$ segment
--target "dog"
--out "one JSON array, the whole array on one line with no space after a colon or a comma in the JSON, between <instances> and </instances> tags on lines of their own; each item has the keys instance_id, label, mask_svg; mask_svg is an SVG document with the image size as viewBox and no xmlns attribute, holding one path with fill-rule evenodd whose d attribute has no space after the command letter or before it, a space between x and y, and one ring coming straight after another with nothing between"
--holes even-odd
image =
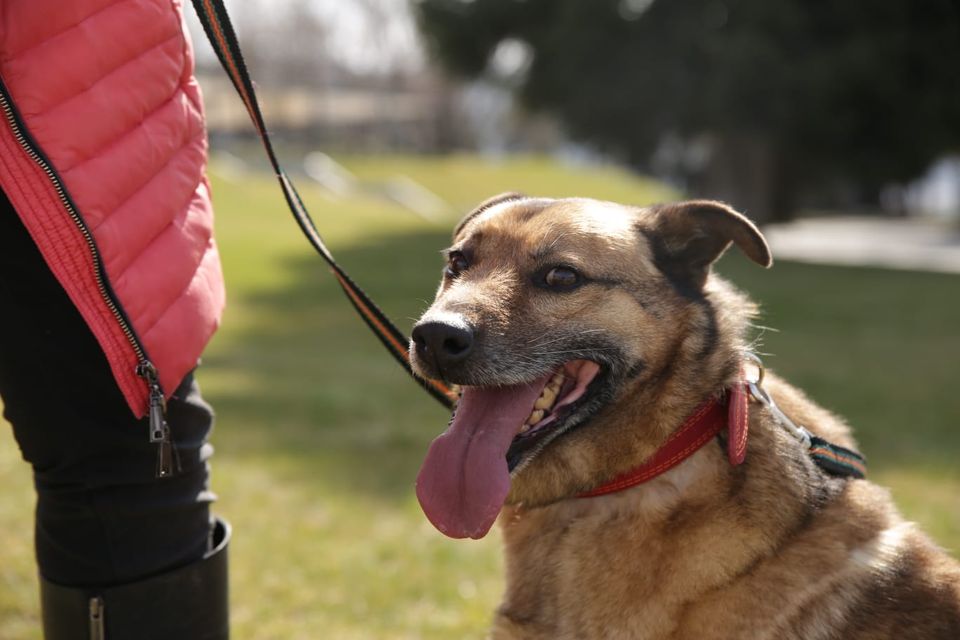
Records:
<instances>
[{"instance_id":1,"label":"dog","mask_svg":"<svg viewBox=\"0 0 960 640\"><path fill-rule=\"evenodd\" d=\"M416 482L417 496L428 519L447 536L480 538L499 516L506 559L506 590L490 632L493 639L795 639L960 638L960 566L896 512L888 492L862 478L849 426L776 376L764 373L747 354L747 332L758 308L743 294L711 271L711 266L731 244L760 266L772 265L770 250L756 225L723 203L701 200L640 208L586 199L546 199L508 193L484 202L457 224L436 299L413 328L410 361L417 375L458 385L462 392L449 428L432 443ZM720 424L690 440L707 415Z\"/></svg>"}]
</instances>

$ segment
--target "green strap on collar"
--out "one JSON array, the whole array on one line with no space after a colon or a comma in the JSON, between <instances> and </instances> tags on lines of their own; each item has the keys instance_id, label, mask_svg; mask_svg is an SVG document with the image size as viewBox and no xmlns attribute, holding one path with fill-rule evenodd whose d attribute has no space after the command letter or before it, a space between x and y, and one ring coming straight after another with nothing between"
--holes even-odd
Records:
<instances>
[{"instance_id":1,"label":"green strap on collar","mask_svg":"<svg viewBox=\"0 0 960 640\"><path fill-rule=\"evenodd\" d=\"M817 465L831 475L843 477L864 478L866 474L866 460L864 456L852 450L834 444L822 438L811 434L810 441L809 454Z\"/></svg>"}]
</instances>

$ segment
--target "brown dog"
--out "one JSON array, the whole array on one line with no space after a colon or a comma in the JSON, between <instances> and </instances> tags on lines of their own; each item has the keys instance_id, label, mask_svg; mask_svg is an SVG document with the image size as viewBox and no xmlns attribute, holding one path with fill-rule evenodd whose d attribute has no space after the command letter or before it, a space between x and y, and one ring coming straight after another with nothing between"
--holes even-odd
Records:
<instances>
[{"instance_id":1,"label":"brown dog","mask_svg":"<svg viewBox=\"0 0 960 640\"><path fill-rule=\"evenodd\" d=\"M864 480L827 473L796 434L797 423L837 445L854 446L846 425L783 381L768 375L762 386L783 410L753 399L749 405L749 437L744 464L731 464L734 425L688 451L682 461L647 481L608 494L605 490L658 454L699 407L730 403L743 384L745 333L756 308L746 297L711 272L711 265L732 242L753 261L768 267L772 260L765 239L751 222L723 204L703 200L641 209L585 199L551 200L505 193L484 203L457 226L437 299L414 328L411 355L417 373L462 385L463 394L448 430L434 442L418 478L417 493L428 519L452 537L482 537L500 513L507 560L507 592L494 620L493 638L857 639L874 638L960 639L960 567L896 512L886 491Z\"/></svg>"}]
</instances>

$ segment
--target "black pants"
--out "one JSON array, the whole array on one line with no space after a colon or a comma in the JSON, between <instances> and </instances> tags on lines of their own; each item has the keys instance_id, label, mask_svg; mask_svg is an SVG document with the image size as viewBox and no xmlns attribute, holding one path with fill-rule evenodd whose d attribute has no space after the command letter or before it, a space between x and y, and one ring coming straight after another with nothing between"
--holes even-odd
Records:
<instances>
[{"instance_id":1,"label":"black pants","mask_svg":"<svg viewBox=\"0 0 960 640\"><path fill-rule=\"evenodd\" d=\"M187 376L168 403L168 420L181 467L171 478L155 479L156 445L149 444L147 421L135 419L116 385L107 362L91 332L45 264L4 194L0 191L0 397L24 459L32 465L37 495L35 540L38 565L45 579L66 586L111 586L147 577L198 560L207 548L210 529L209 503L215 498L208 489L208 459L213 450L206 441L213 423L212 410L202 399L191 375Z\"/></svg>"}]
</instances>

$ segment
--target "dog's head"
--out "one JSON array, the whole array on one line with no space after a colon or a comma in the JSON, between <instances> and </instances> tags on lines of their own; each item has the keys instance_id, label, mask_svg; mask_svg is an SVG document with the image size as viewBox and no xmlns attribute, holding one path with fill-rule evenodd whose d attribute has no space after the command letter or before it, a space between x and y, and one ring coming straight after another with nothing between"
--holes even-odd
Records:
<instances>
[{"instance_id":1,"label":"dog's head","mask_svg":"<svg viewBox=\"0 0 960 640\"><path fill-rule=\"evenodd\" d=\"M452 537L480 537L488 531L505 500L537 504L571 495L597 481L597 474L616 471L616 458L632 447L631 417L644 410L643 392L664 387L680 359L723 360L718 315L708 302L710 266L733 242L754 262L767 266L772 262L767 244L752 222L725 205L707 200L640 208L584 199L551 200L506 193L483 203L457 225L436 299L414 327L410 349L415 372L462 386L462 395L450 426L432 445L417 482L417 494L431 522Z\"/></svg>"}]
</instances>

